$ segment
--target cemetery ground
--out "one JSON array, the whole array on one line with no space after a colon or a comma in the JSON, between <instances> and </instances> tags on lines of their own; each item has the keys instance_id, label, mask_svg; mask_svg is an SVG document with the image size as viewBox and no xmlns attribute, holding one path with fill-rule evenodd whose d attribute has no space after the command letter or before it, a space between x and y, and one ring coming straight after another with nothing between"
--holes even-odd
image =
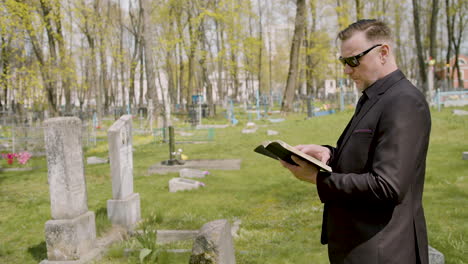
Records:
<instances>
[{"instance_id":1,"label":"cemetery ground","mask_svg":"<svg viewBox=\"0 0 468 264\"><path fill-rule=\"evenodd\" d=\"M347 110L336 114L306 119L304 114L294 114L287 116L285 122L275 123L264 120L253 120L259 129L253 134L241 134L248 120L247 116L237 111L238 126L216 129L214 141L202 144L177 144L176 149L181 148L190 159L242 159L241 169L237 171L212 170L206 178L200 180L207 186L196 190L173 193L168 192L168 180L179 175L175 173L148 175L148 167L168 158L168 145L156 142L152 136L134 135L134 192L140 194L142 221L140 228L149 231L159 229L175 229L196 230L206 223L218 219L228 219L231 223L238 219L242 221L238 237L234 239L237 263L292 263L297 264L328 263L326 247L319 242L323 206L320 202L314 185L298 181L277 162L253 152L253 148L263 141L270 139L281 139L293 145L304 143L334 144L351 116L353 111ZM432 130L428 155L424 198L424 204L430 245L443 253L447 264L457 264L468 263L468 209L468 161L461 158L463 151L468 151L468 116L454 116L450 107L439 112L432 108ZM37 263L46 258L44 225L51 217L45 157L33 157L27 164L35 170L28 171L0 172L0 263ZM154 233L148 232L114 244L97 263L139 263L140 249L152 248L158 263L188 263L192 243L188 241L163 246L155 244ZM102 236L112 227L106 216L106 201L112 198L112 186L109 164L85 165L89 210L96 213L97 236ZM108 146L106 141L98 141L97 147L85 147L85 159L89 156L108 157ZM227 119L220 116L212 120L203 120L204 123L225 124ZM189 249L184 253L170 253L163 249ZM279 131L279 135L267 136L267 129ZM2 167L6 167L6 161L2 160ZM456 107L467 111L468 107Z\"/></svg>"}]
</instances>

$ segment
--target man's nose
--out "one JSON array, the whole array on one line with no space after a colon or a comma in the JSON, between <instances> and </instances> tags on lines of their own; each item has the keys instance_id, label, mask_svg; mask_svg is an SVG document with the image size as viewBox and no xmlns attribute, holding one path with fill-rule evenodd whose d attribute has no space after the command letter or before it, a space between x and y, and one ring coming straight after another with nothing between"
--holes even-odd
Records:
<instances>
[{"instance_id":1,"label":"man's nose","mask_svg":"<svg viewBox=\"0 0 468 264\"><path fill-rule=\"evenodd\" d=\"M347 64L345 64L344 67L344 73L349 75L350 74L353 72L353 68Z\"/></svg>"}]
</instances>

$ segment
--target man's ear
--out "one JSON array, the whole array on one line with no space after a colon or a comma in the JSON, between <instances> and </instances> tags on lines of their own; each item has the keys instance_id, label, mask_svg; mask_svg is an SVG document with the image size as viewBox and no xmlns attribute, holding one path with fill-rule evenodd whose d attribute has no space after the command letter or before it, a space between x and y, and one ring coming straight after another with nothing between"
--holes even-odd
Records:
<instances>
[{"instance_id":1,"label":"man's ear","mask_svg":"<svg viewBox=\"0 0 468 264\"><path fill-rule=\"evenodd\" d=\"M380 54L379 52L380 59L382 64L385 64L387 62L390 52L390 46L387 44L383 44L380 48Z\"/></svg>"}]
</instances>

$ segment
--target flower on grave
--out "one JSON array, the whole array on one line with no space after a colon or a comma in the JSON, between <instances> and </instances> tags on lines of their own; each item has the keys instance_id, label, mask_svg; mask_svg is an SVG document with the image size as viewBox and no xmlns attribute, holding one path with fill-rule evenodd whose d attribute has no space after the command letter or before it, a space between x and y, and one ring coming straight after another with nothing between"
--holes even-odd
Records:
<instances>
[{"instance_id":1,"label":"flower on grave","mask_svg":"<svg viewBox=\"0 0 468 264\"><path fill-rule=\"evenodd\" d=\"M13 165L14 159L15 158L17 154L15 153L2 153L2 157L6 160L7 160L7 164L11 165L12 163Z\"/></svg>"},{"instance_id":2,"label":"flower on grave","mask_svg":"<svg viewBox=\"0 0 468 264\"><path fill-rule=\"evenodd\" d=\"M32 156L32 154L28 152L19 152L21 153L17 153L17 158L16 156L18 163L23 164L23 165L27 163L28 161Z\"/></svg>"},{"instance_id":3,"label":"flower on grave","mask_svg":"<svg viewBox=\"0 0 468 264\"><path fill-rule=\"evenodd\" d=\"M203 171L203 175L209 175L211 173L208 171Z\"/></svg>"},{"instance_id":4,"label":"flower on grave","mask_svg":"<svg viewBox=\"0 0 468 264\"><path fill-rule=\"evenodd\" d=\"M28 161L32 156L32 154L28 152L21 152L17 153L3 153L1 154L4 159L6 160L8 165L12 165L14 163L14 159L16 158L18 162L18 163L23 165L27 163Z\"/></svg>"}]
</instances>

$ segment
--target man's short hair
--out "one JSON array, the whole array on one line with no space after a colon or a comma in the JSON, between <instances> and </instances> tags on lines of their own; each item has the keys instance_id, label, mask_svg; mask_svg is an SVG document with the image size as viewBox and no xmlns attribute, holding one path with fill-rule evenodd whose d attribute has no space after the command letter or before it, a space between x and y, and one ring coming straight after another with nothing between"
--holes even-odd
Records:
<instances>
[{"instance_id":1,"label":"man's short hair","mask_svg":"<svg viewBox=\"0 0 468 264\"><path fill-rule=\"evenodd\" d=\"M393 37L392 38L392 33L389 27L382 21L374 19L363 19L357 21L349 26L343 30L338 34L338 40L344 41L352 37L355 33L360 32L365 32L366 39L370 41L381 40L392 41Z\"/></svg>"}]
</instances>

